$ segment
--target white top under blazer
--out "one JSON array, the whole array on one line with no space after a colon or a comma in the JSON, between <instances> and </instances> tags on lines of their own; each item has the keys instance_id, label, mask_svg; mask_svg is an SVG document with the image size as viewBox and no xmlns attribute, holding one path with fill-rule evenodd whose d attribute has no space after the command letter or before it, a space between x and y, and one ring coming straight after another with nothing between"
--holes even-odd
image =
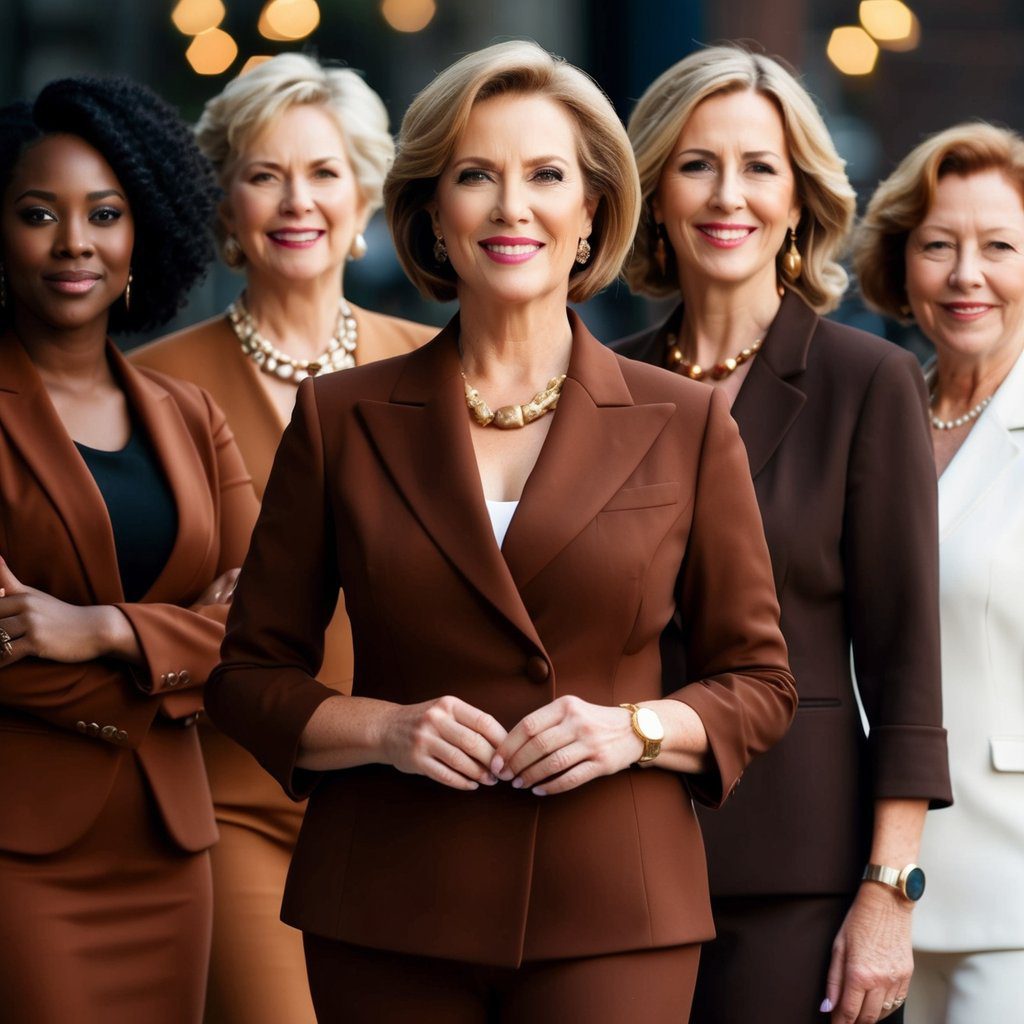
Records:
<instances>
[{"instance_id":1,"label":"white top under blazer","mask_svg":"<svg viewBox=\"0 0 1024 1024\"><path fill-rule=\"evenodd\" d=\"M923 951L961 951L1024 948L1024 358L1022 354L939 480L940 592L944 723L947 728L954 806L927 815L920 860L927 875L927 891L914 913L914 947Z\"/></svg>"}]
</instances>

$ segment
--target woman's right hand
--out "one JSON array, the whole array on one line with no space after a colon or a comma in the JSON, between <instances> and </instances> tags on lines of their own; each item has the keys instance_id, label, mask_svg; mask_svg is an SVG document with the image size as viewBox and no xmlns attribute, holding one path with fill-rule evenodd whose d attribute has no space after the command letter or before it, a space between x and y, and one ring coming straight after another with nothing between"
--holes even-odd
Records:
<instances>
[{"instance_id":1,"label":"woman's right hand","mask_svg":"<svg viewBox=\"0 0 1024 1024\"><path fill-rule=\"evenodd\" d=\"M451 788L469 791L477 789L479 784L494 785L498 779L488 769L497 749L508 733L492 716L453 696L444 697L414 705L392 705L383 723L381 743L384 760L403 773L423 775Z\"/></svg>"}]
</instances>

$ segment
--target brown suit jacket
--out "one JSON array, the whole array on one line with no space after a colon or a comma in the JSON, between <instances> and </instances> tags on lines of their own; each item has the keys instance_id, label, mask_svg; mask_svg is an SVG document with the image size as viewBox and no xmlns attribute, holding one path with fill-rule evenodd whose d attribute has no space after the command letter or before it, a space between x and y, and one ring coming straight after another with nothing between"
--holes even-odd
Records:
<instances>
[{"instance_id":1,"label":"brown suit jacket","mask_svg":"<svg viewBox=\"0 0 1024 1024\"><path fill-rule=\"evenodd\" d=\"M20 581L75 605L112 604L123 609L137 635L145 663L136 668L110 658L80 665L27 658L0 671L0 850L45 855L67 847L84 834L101 811L122 758L137 756L172 839L190 852L209 847L216 838L209 793L193 723L201 702L201 687L216 662L227 608L215 605L196 614L187 608L219 574L241 563L258 506L240 456L222 414L199 388L131 367L111 344L107 351L138 427L148 433L178 505L178 534L168 562L141 603L124 604L110 520L102 496L51 403L38 373L18 340L10 333L0 338L0 552Z\"/></svg>"},{"instance_id":2,"label":"brown suit jacket","mask_svg":"<svg viewBox=\"0 0 1024 1024\"><path fill-rule=\"evenodd\" d=\"M800 697L797 719L785 739L747 773L742 793L717 815L701 815L714 895L851 892L858 884L869 850L875 798L927 798L935 808L951 801L940 687L936 483L922 374L912 355L874 336L818 317L799 297L789 291L731 410L746 446L771 557L785 635ZM659 327L612 344L619 354L664 366L667 334L677 331L683 314L680 307ZM668 670L686 673L684 636L674 623L664 636L663 653ZM851 668L851 648L871 738L865 737L856 703Z\"/></svg>"},{"instance_id":3,"label":"brown suit jacket","mask_svg":"<svg viewBox=\"0 0 1024 1024\"><path fill-rule=\"evenodd\" d=\"M317 705L336 694L315 681L325 624L339 585L345 588L355 643L354 693L409 704L451 693L493 714L506 728L563 693L606 705L661 697L660 633L677 608L686 626L689 656L699 681L669 690L698 711L710 737L713 769L689 780L695 797L716 805L732 790L751 757L777 740L791 720L793 696L765 543L741 443L721 396L711 389L611 355L573 315L573 349L568 376L548 437L499 552L488 518L472 445L457 351L458 319L428 345L412 354L301 385L295 415L282 443L229 620L224 659L207 688L208 710L218 725L248 748L293 796L311 795L286 890L283 917L304 930L372 947L496 964L697 942L713 935L699 831L683 777L657 768L625 770L563 795L542 799L502 784L465 794L379 764L319 775L294 767L300 735Z\"/></svg>"}]
</instances>

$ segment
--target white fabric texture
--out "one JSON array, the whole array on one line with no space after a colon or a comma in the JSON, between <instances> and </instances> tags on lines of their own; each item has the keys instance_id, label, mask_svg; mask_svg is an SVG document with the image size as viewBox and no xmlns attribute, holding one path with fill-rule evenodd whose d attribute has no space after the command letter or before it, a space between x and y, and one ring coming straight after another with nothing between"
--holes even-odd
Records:
<instances>
[{"instance_id":1,"label":"white fabric texture","mask_svg":"<svg viewBox=\"0 0 1024 1024\"><path fill-rule=\"evenodd\" d=\"M514 501L494 501L487 499L486 504L498 548L501 548L510 523L519 504L518 500Z\"/></svg>"}]
</instances>

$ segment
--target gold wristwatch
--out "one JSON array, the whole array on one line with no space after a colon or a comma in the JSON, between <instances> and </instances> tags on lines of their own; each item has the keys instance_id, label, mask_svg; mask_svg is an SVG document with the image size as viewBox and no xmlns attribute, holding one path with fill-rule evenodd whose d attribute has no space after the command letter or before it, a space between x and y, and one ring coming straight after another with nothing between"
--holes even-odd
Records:
<instances>
[{"instance_id":1,"label":"gold wristwatch","mask_svg":"<svg viewBox=\"0 0 1024 1024\"><path fill-rule=\"evenodd\" d=\"M618 706L627 710L631 713L631 725L633 732L644 742L644 749L636 764L643 764L651 762L660 754L661 746L665 734L663 725L659 717L652 709L635 705L631 703L623 703Z\"/></svg>"}]
</instances>

